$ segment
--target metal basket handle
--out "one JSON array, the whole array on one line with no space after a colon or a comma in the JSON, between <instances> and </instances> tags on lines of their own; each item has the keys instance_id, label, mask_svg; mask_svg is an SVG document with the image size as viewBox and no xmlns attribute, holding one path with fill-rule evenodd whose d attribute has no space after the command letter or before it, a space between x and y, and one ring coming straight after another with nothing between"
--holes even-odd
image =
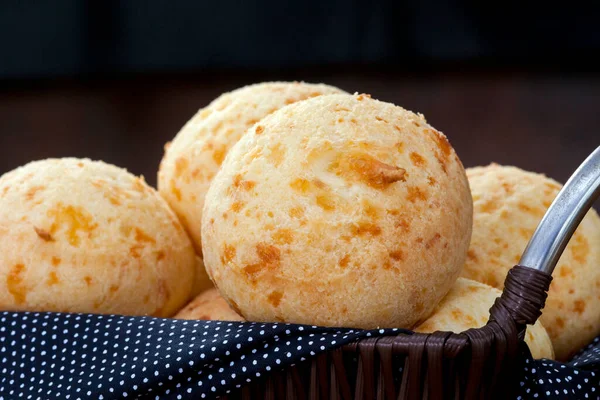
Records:
<instances>
[{"instance_id":1,"label":"metal basket handle","mask_svg":"<svg viewBox=\"0 0 600 400\"><path fill-rule=\"evenodd\" d=\"M524 266L551 274L571 237L583 218L600 195L600 146L578 167L556 197L540 222L522 255L519 265Z\"/></svg>"},{"instance_id":2,"label":"metal basket handle","mask_svg":"<svg viewBox=\"0 0 600 400\"><path fill-rule=\"evenodd\" d=\"M499 329L506 332L510 338L516 331L521 339L526 325L534 324L541 314L552 279L551 275L563 251L577 227L594 202L600 195L600 146L576 170L558 194L540 222L521 257L519 264L511 269L507 275L502 294L496 301L490 310L490 319L487 324L492 329Z\"/></svg>"},{"instance_id":3,"label":"metal basket handle","mask_svg":"<svg viewBox=\"0 0 600 400\"><path fill-rule=\"evenodd\" d=\"M503 398L512 397L515 379L521 368L520 350L524 344L524 336L528 325L533 325L541 315L552 279L551 275L563 251L577 227L594 202L600 195L600 146L578 168L563 187L543 217L517 265L508 272L503 291L490 309L490 317L486 325L460 333L438 332L427 334L399 335L395 340L396 349L407 357L403 376L401 398L423 398L423 386L430 390L428 398L438 398L441 393L456 393L456 398ZM422 359L425 355L427 371L423 379ZM446 377L458 377L455 381ZM425 379L429 386L422 385Z\"/></svg>"}]
</instances>

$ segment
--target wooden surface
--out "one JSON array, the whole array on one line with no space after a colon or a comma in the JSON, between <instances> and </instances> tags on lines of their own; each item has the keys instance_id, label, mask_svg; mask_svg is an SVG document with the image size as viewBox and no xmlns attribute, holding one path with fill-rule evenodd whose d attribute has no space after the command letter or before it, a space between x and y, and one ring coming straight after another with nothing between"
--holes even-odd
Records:
<instances>
[{"instance_id":1,"label":"wooden surface","mask_svg":"<svg viewBox=\"0 0 600 400\"><path fill-rule=\"evenodd\" d=\"M432 125L446 134L467 167L492 162L516 165L523 168L544 173L563 182L577 166L600 142L600 76L517 73L423 73L416 75L387 72L355 72L327 70L322 72L222 73L170 76L148 76L93 80L36 82L0 82L0 174L32 160L54 157L73 156L104 160L126 168L136 174L144 175L149 183L155 185L157 168L163 153L163 146L199 108L204 106L221 93L249 83L276 79L299 80L332 84L351 92L366 92L381 100L392 102L414 111L423 113Z\"/></svg>"}]
</instances>

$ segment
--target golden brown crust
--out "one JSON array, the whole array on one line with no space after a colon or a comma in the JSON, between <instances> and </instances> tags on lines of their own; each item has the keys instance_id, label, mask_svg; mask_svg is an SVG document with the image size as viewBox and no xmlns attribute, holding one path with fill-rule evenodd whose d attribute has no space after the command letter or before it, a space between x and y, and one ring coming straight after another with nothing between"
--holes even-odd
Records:
<instances>
[{"instance_id":1,"label":"golden brown crust","mask_svg":"<svg viewBox=\"0 0 600 400\"><path fill-rule=\"evenodd\" d=\"M142 180L119 168L100 162L67 158L34 162L10 172L0 178L0 310L62 311L143 315L170 316L188 300L194 275L194 251L190 241L176 217L162 198Z\"/></svg>"},{"instance_id":2,"label":"golden brown crust","mask_svg":"<svg viewBox=\"0 0 600 400\"><path fill-rule=\"evenodd\" d=\"M244 319L234 311L220 294L216 288L211 288L199 295L175 315L174 319L199 320L210 320L233 321L244 321Z\"/></svg>"},{"instance_id":3,"label":"golden brown crust","mask_svg":"<svg viewBox=\"0 0 600 400\"><path fill-rule=\"evenodd\" d=\"M277 321L372 328L378 326L410 327L429 313L451 287L464 262L471 232L472 204L464 169L446 139L419 116L394 105L373 100L366 96L328 95L286 106L262 120L260 134L250 130L230 152L213 182L206 198L203 221L203 248L207 270L225 297L234 302L249 320ZM245 189L242 182L253 182Z\"/></svg>"},{"instance_id":4,"label":"golden brown crust","mask_svg":"<svg viewBox=\"0 0 600 400\"><path fill-rule=\"evenodd\" d=\"M437 331L448 331L459 333L472 328L478 328L486 324L489 318L489 311L495 300L501 294L500 290L478 282L463 278L459 278L449 292L436 307L432 315L413 330L417 332L429 333ZM542 358L553 359L555 354L548 334L539 321L534 326L528 326L525 340L531 351L534 358L538 359Z\"/></svg>"},{"instance_id":5,"label":"golden brown crust","mask_svg":"<svg viewBox=\"0 0 600 400\"><path fill-rule=\"evenodd\" d=\"M286 105L321 95L344 92L336 88L321 84L312 84L300 82L269 82L246 86L220 96L206 107L201 109L185 125L166 149L158 175L158 185L159 191L179 217L192 238L197 251L201 256L201 242L200 231L204 198L213 177L217 172L230 148L241 138L244 133L264 117ZM262 127L258 124L254 130L259 135Z\"/></svg>"},{"instance_id":6,"label":"golden brown crust","mask_svg":"<svg viewBox=\"0 0 600 400\"><path fill-rule=\"evenodd\" d=\"M561 188L561 184L542 175L529 172L513 167L492 165L467 169L474 203L474 220L473 235L463 276L501 289L508 270L519 261L521 255L539 222ZM591 210L584 219L570 241L553 273L553 281L541 319L552 340L557 359L564 360L600 333L600 268L600 219L595 211Z\"/></svg>"}]
</instances>

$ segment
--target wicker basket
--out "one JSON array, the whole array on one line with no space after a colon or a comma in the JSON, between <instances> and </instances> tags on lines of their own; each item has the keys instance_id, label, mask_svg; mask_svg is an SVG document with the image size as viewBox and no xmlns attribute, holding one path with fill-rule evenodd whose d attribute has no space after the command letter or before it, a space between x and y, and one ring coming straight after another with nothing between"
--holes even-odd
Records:
<instances>
[{"instance_id":1,"label":"wicker basket","mask_svg":"<svg viewBox=\"0 0 600 400\"><path fill-rule=\"evenodd\" d=\"M518 265L509 271L502 295L491 308L489 322L484 327L460 333L438 332L427 334L416 333L365 339L339 349L315 356L304 365L297 365L280 372L273 372L265 379L242 388L228 399L421 399L461 398L470 399L507 398L513 391L519 364L527 350L523 340L527 325L534 323L541 314L552 278L551 274L563 250L582 219L600 193L600 146L585 161L574 173L558 195L537 228Z\"/></svg>"}]
</instances>

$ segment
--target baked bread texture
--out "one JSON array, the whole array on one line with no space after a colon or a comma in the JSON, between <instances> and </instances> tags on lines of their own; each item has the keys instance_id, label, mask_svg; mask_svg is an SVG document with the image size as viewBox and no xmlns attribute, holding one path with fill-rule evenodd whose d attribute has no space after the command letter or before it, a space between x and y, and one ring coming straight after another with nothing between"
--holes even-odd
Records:
<instances>
[{"instance_id":1,"label":"baked bread texture","mask_svg":"<svg viewBox=\"0 0 600 400\"><path fill-rule=\"evenodd\" d=\"M339 94L318 97L287 106L273 113L256 125L233 147L208 191L203 214L202 241L206 269L223 295L238 314L251 321L276 321L365 328L386 327L410 327L428 316L457 279L465 260L472 228L472 201L464 169L454 150L444 135L428 125L423 117L392 104L371 99L368 95Z\"/></svg>"},{"instance_id":2,"label":"baked bread texture","mask_svg":"<svg viewBox=\"0 0 600 400\"><path fill-rule=\"evenodd\" d=\"M216 288L211 288L199 295L175 315L175 319L198 320L209 320L232 321L244 321L244 319L236 313L231 308Z\"/></svg>"},{"instance_id":3,"label":"baked bread texture","mask_svg":"<svg viewBox=\"0 0 600 400\"><path fill-rule=\"evenodd\" d=\"M538 224L561 188L561 184L543 175L526 171L515 167L493 164L486 166L467 169L474 205L474 220L473 233L463 276L502 289L508 270L519 262L521 255ZM600 252L600 219L596 211L590 210L579 226L562 255L553 273L553 280L541 319L551 338L557 359L566 360L600 333Z\"/></svg>"},{"instance_id":4,"label":"baked bread texture","mask_svg":"<svg viewBox=\"0 0 600 400\"><path fill-rule=\"evenodd\" d=\"M463 332L469 329L482 327L488 322L490 309L497 298L501 295L501 291L488 285L460 277L449 292L436 307L432 315L426 320L414 329L416 332L429 333L437 331L448 331L458 333ZM548 334L539 320L532 326L527 327L525 340L534 358L538 359L542 358L553 359L554 355L552 344Z\"/></svg>"},{"instance_id":5,"label":"baked bread texture","mask_svg":"<svg viewBox=\"0 0 600 400\"><path fill-rule=\"evenodd\" d=\"M33 162L0 176L0 310L73 312L134 315L171 316L188 301L195 276L195 255L193 247L181 224L163 199L141 179L120 168L100 162L86 159L64 158Z\"/></svg>"},{"instance_id":6,"label":"baked bread texture","mask_svg":"<svg viewBox=\"0 0 600 400\"><path fill-rule=\"evenodd\" d=\"M165 146L165 153L160 165L158 176L158 190L178 216L191 237L199 255L201 255L201 222L204 199L212 180L232 146L241 138L246 131L266 116L287 105L313 97L336 93L344 93L339 89L328 85L297 82L266 82L243 87L221 95L207 106L199 110L185 125L176 136L173 141Z\"/></svg>"}]
</instances>

